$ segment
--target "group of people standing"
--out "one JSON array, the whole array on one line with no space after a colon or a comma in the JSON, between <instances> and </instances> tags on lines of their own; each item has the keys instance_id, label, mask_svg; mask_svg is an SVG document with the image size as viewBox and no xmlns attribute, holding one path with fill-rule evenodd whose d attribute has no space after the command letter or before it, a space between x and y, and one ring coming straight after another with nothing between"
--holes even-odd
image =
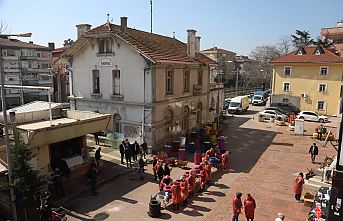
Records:
<instances>
[{"instance_id":1,"label":"group of people standing","mask_svg":"<svg viewBox=\"0 0 343 221\"><path fill-rule=\"evenodd\" d=\"M132 167L132 162L138 160L138 155L142 154L142 158L143 156L145 160L146 159L147 151L147 143L144 141L140 146L136 140L134 143L130 144L130 143L127 138L126 140L123 140L119 147L119 149L121 157L121 164L124 164L124 156L126 161L127 167ZM132 159L132 160L131 162L131 157Z\"/></svg>"},{"instance_id":2,"label":"group of people standing","mask_svg":"<svg viewBox=\"0 0 343 221\"><path fill-rule=\"evenodd\" d=\"M253 221L254 219L254 212L256 207L256 203L253 197L248 192L246 199L244 200L244 204L242 202L242 198L241 200L242 194L241 192L237 192L234 198L232 203L233 209L233 214L232 221L238 221L238 217L242 212L243 207L245 212L245 214L247 221Z\"/></svg>"}]
</instances>

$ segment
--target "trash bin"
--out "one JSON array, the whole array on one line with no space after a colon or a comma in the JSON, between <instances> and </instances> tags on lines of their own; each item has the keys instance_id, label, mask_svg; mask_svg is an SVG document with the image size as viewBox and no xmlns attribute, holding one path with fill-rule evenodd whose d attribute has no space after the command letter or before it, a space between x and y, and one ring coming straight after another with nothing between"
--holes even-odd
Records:
<instances>
[{"instance_id":1,"label":"trash bin","mask_svg":"<svg viewBox=\"0 0 343 221\"><path fill-rule=\"evenodd\" d=\"M199 165L200 165L202 156L203 155L199 152L195 152L194 155L194 164Z\"/></svg>"},{"instance_id":2,"label":"trash bin","mask_svg":"<svg viewBox=\"0 0 343 221\"><path fill-rule=\"evenodd\" d=\"M188 146L188 152L190 153L194 153L195 151L195 143L190 143Z\"/></svg>"},{"instance_id":3,"label":"trash bin","mask_svg":"<svg viewBox=\"0 0 343 221\"><path fill-rule=\"evenodd\" d=\"M168 145L164 145L164 152L168 155L166 156L170 157L172 153L172 146Z\"/></svg>"},{"instance_id":4,"label":"trash bin","mask_svg":"<svg viewBox=\"0 0 343 221\"><path fill-rule=\"evenodd\" d=\"M161 202L155 199L151 199L149 203L149 216L153 218L157 218L161 216Z\"/></svg>"},{"instance_id":5,"label":"trash bin","mask_svg":"<svg viewBox=\"0 0 343 221\"><path fill-rule=\"evenodd\" d=\"M179 149L179 160L184 161L186 157L186 149Z\"/></svg>"}]
</instances>

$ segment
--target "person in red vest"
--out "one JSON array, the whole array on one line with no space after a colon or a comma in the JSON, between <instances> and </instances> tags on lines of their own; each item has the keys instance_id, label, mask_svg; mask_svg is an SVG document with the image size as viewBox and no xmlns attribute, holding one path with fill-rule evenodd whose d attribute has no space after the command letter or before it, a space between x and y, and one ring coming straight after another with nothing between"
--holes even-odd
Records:
<instances>
[{"instance_id":1,"label":"person in red vest","mask_svg":"<svg viewBox=\"0 0 343 221\"><path fill-rule=\"evenodd\" d=\"M211 177L212 179L211 172L211 165L208 161L204 161L206 173L207 175L207 183L210 184L211 184Z\"/></svg>"},{"instance_id":2,"label":"person in red vest","mask_svg":"<svg viewBox=\"0 0 343 221\"><path fill-rule=\"evenodd\" d=\"M161 192L162 189L163 191L163 188L167 185L171 185L173 181L170 177L171 176L168 175L164 176L159 186Z\"/></svg>"},{"instance_id":3,"label":"person in red vest","mask_svg":"<svg viewBox=\"0 0 343 221\"><path fill-rule=\"evenodd\" d=\"M181 191L181 198L183 205L183 206L187 206L185 205L189 202L187 201L188 195L188 184L183 176L180 183Z\"/></svg>"},{"instance_id":4,"label":"person in red vest","mask_svg":"<svg viewBox=\"0 0 343 221\"><path fill-rule=\"evenodd\" d=\"M245 215L247 219L247 221L253 221L254 219L254 211L256 207L256 203L254 199L251 195L251 193L250 195L248 192L247 197L244 201L244 205Z\"/></svg>"},{"instance_id":5,"label":"person in red vest","mask_svg":"<svg viewBox=\"0 0 343 221\"><path fill-rule=\"evenodd\" d=\"M222 155L222 168L224 171L228 169L229 156L229 152L227 151L223 154Z\"/></svg>"},{"instance_id":6,"label":"person in red vest","mask_svg":"<svg viewBox=\"0 0 343 221\"><path fill-rule=\"evenodd\" d=\"M206 170L202 167L204 166L201 166L201 170L199 175L200 181L200 188L199 192L201 192L205 191L205 186L207 179L207 175Z\"/></svg>"},{"instance_id":7,"label":"person in red vest","mask_svg":"<svg viewBox=\"0 0 343 221\"><path fill-rule=\"evenodd\" d=\"M172 188L172 196L173 210L176 211L174 210L179 210L179 208L181 200L181 190L180 185L178 181L174 181Z\"/></svg>"},{"instance_id":8,"label":"person in red vest","mask_svg":"<svg viewBox=\"0 0 343 221\"><path fill-rule=\"evenodd\" d=\"M242 194L241 192L237 192L236 195L233 200L232 204L233 212L233 216L232 221L238 221L239 214L241 213L242 206L242 202L241 198Z\"/></svg>"},{"instance_id":9,"label":"person in red vest","mask_svg":"<svg viewBox=\"0 0 343 221\"><path fill-rule=\"evenodd\" d=\"M188 185L188 190L189 196L193 196L193 193L195 189L196 185L196 176L194 172L192 171L187 179Z\"/></svg>"},{"instance_id":10,"label":"person in red vest","mask_svg":"<svg viewBox=\"0 0 343 221\"><path fill-rule=\"evenodd\" d=\"M294 191L295 195L295 199L299 202L301 202L300 199L302 192L304 183L303 174L301 171L294 181L293 186Z\"/></svg>"}]
</instances>

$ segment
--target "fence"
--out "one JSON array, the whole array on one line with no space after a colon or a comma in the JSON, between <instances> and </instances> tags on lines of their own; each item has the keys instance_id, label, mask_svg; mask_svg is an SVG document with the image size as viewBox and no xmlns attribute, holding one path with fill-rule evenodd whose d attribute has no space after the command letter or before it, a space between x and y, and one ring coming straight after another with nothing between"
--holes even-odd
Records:
<instances>
[{"instance_id":1,"label":"fence","mask_svg":"<svg viewBox=\"0 0 343 221\"><path fill-rule=\"evenodd\" d=\"M235 88L229 88L224 89L224 94L225 98L231 98L237 96L243 95L247 95L256 91L262 90L262 87L242 87L237 89L239 90L237 92ZM265 88L266 91L269 88Z\"/></svg>"}]
</instances>

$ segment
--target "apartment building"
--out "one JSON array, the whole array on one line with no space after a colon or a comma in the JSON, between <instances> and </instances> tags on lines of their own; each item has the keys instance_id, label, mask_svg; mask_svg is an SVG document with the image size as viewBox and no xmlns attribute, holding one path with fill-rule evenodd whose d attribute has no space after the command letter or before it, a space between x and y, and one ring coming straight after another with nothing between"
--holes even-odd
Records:
<instances>
[{"instance_id":1,"label":"apartment building","mask_svg":"<svg viewBox=\"0 0 343 221\"><path fill-rule=\"evenodd\" d=\"M343 20L339 21L338 21L335 27L325 28L321 28L320 33L321 38L325 37L326 38L330 40L331 40L340 56L343 56Z\"/></svg>"}]
</instances>

